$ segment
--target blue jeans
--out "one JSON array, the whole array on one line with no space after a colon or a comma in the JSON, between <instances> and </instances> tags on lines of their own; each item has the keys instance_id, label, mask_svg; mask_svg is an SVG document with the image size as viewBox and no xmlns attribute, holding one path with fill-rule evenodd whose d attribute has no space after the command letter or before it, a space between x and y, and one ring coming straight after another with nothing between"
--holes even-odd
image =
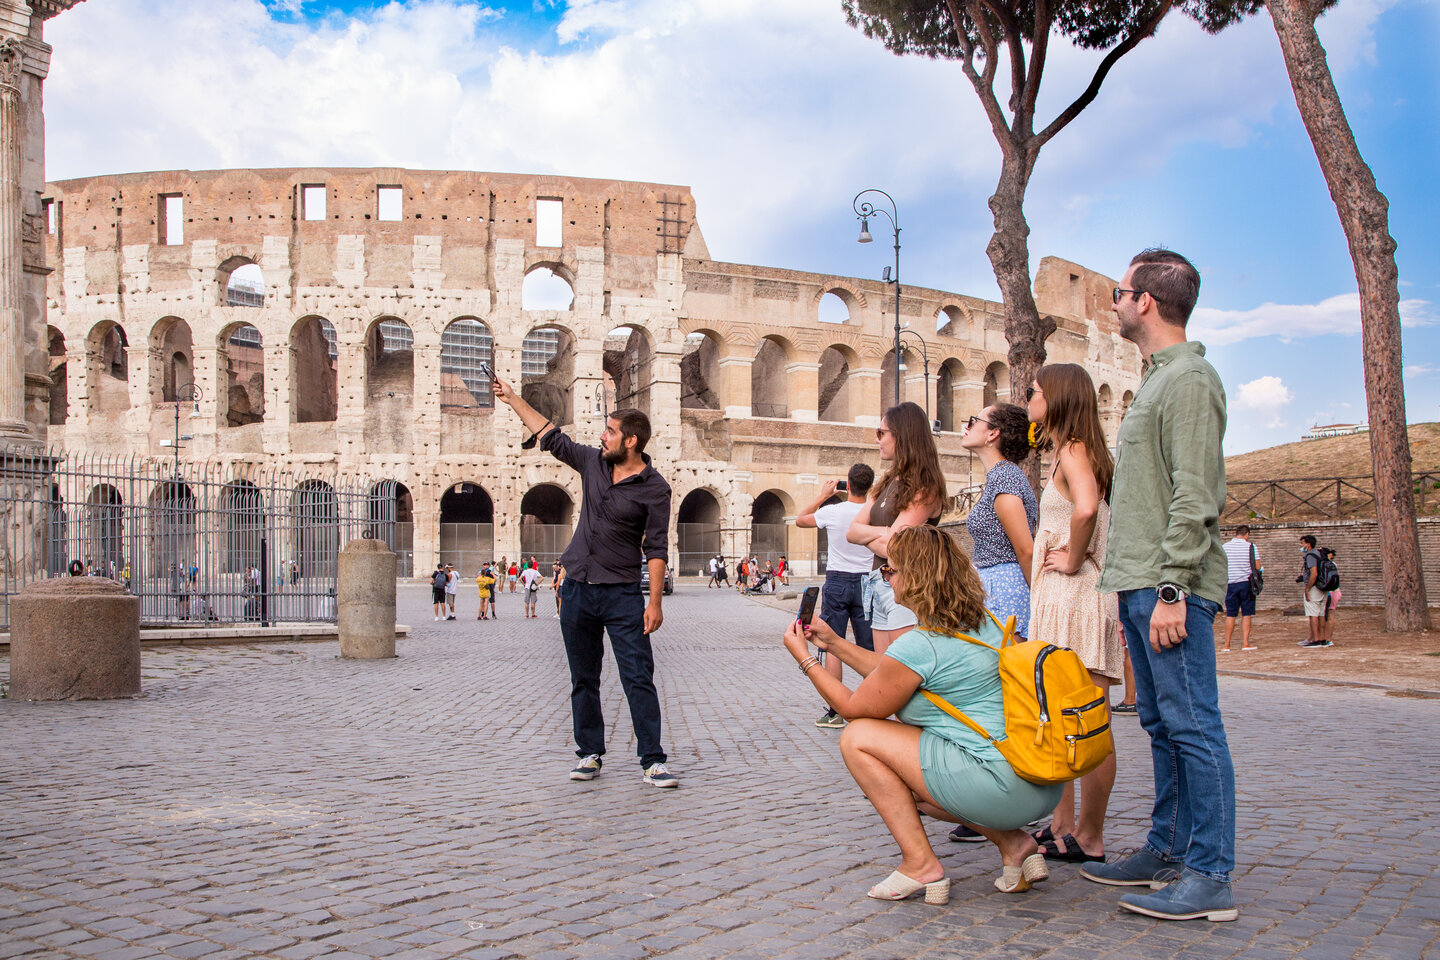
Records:
<instances>
[{"instance_id":1,"label":"blue jeans","mask_svg":"<svg viewBox=\"0 0 1440 960\"><path fill-rule=\"evenodd\" d=\"M1178 645L1158 653L1150 646L1150 619L1158 601L1154 588L1119 592L1119 610L1135 678L1137 715L1152 742L1155 798L1146 849L1161 860L1180 863L1211 879L1228 883L1234 866L1235 796L1233 767L1219 706L1214 645L1214 620L1220 605L1202 598L1187 597L1186 638Z\"/></svg>"},{"instance_id":2,"label":"blue jeans","mask_svg":"<svg viewBox=\"0 0 1440 960\"><path fill-rule=\"evenodd\" d=\"M826 573L821 599L821 620L842 639L846 636L847 624L852 628L854 642L862 648L873 651L874 647L871 624L866 616L862 595L862 588L866 573L848 573L830 570Z\"/></svg>"},{"instance_id":3,"label":"blue jeans","mask_svg":"<svg viewBox=\"0 0 1440 960\"><path fill-rule=\"evenodd\" d=\"M600 694L600 677L604 650L602 634L608 632L618 671L629 706L642 767L665 762L666 755L661 746L661 711L653 679L654 661L649 635L643 632L644 598L639 584L593 584L567 579L560 585L561 629L572 679L571 706L577 756L605 755L605 727Z\"/></svg>"}]
</instances>

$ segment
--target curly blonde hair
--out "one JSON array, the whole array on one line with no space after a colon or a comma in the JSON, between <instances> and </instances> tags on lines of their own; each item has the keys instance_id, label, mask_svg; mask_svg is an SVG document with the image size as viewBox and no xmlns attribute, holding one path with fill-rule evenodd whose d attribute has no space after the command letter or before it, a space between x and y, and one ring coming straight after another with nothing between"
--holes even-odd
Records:
<instances>
[{"instance_id":1,"label":"curly blonde hair","mask_svg":"<svg viewBox=\"0 0 1440 960\"><path fill-rule=\"evenodd\" d=\"M953 536L936 527L922 525L906 528L892 535L889 542L889 562L903 573L903 579L895 596L896 601L912 611L923 629L952 634L976 631L986 618L984 586L975 568Z\"/></svg>"}]
</instances>

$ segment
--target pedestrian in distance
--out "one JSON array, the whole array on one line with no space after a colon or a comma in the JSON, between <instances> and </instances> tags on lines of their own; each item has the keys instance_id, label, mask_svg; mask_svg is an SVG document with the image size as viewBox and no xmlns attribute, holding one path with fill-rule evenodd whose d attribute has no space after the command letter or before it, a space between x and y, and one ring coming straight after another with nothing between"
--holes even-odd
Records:
<instances>
[{"instance_id":1,"label":"pedestrian in distance","mask_svg":"<svg viewBox=\"0 0 1440 960\"><path fill-rule=\"evenodd\" d=\"M1333 637L1336 621L1337 610L1342 594L1338 586L1334 589L1327 591L1327 605L1323 628L1322 638L1325 646L1333 646ZM1330 567L1334 568L1335 553L1330 547L1320 547L1323 558Z\"/></svg>"},{"instance_id":2,"label":"pedestrian in distance","mask_svg":"<svg viewBox=\"0 0 1440 960\"><path fill-rule=\"evenodd\" d=\"M478 597L477 621L487 619L488 610L492 589L496 581L490 568L487 563L477 572L476 581Z\"/></svg>"},{"instance_id":3,"label":"pedestrian in distance","mask_svg":"<svg viewBox=\"0 0 1440 960\"><path fill-rule=\"evenodd\" d=\"M571 780L590 781L601 771L605 749L605 728L600 691L604 635L608 635L632 719L645 784L672 789L679 781L668 769L661 741L662 715L655 684L651 635L663 625L662 597L668 553L671 488L644 452L651 435L650 419L640 410L622 409L609 414L597 449L576 443L502 381L495 378L492 387L496 399L512 408L545 451L581 474L582 494L580 517L570 543L560 560L567 574L561 586L561 630L571 674L571 709L579 763L570 771ZM649 603L641 596L639 558L643 558L650 576Z\"/></svg>"},{"instance_id":4,"label":"pedestrian in distance","mask_svg":"<svg viewBox=\"0 0 1440 960\"><path fill-rule=\"evenodd\" d=\"M1033 564L1033 535L1039 516L1039 505L1027 475L1019 465L1030 455L1030 420L1025 410L1011 403L994 403L967 420L960 444L979 458L986 472L983 491L965 521L974 545L973 560L987 589L987 606L1003 623L1012 615L1016 620L1016 635L1024 639L1029 636L1030 586Z\"/></svg>"},{"instance_id":5,"label":"pedestrian in distance","mask_svg":"<svg viewBox=\"0 0 1440 960\"><path fill-rule=\"evenodd\" d=\"M942 698L988 731L1004 726L998 655L1004 634L984 608L985 590L972 564L951 535L931 525L904 527L886 537L887 561L882 568L899 604L914 612L918 625L904 632L881 654L842 640L821 620L791 624L783 643L824 700L849 722L840 739L844 762L900 847L899 867L868 893L874 899L901 900L922 892L928 904L946 904L950 884L929 840L920 815L967 824L981 832L1001 853L1002 871L994 886L1004 893L1019 893L1048 878L1049 871L1035 841L1022 827L1053 810L1062 790L1058 785L1039 786L1020 778L996 747L922 695L926 690ZM838 658L864 678L853 691L820 668L816 656L808 656L808 642Z\"/></svg>"},{"instance_id":6,"label":"pedestrian in distance","mask_svg":"<svg viewBox=\"0 0 1440 960\"><path fill-rule=\"evenodd\" d=\"M1231 887L1235 840L1235 776L1219 702L1213 625L1225 593L1228 566L1218 527L1226 496L1223 443L1227 402L1218 373L1204 358L1204 345L1186 340L1186 325L1198 298L1200 276L1188 259L1169 250L1146 250L1133 259L1119 287L1112 291L1121 336L1137 345L1148 366L1120 429L1106 561L1098 589L1118 593L1120 616L1135 675L1138 716L1151 741L1155 788L1150 830L1143 849L1113 862L1084 864L1081 875L1098 883L1148 888L1119 898L1123 909L1160 919L1228 921L1238 919Z\"/></svg>"},{"instance_id":7,"label":"pedestrian in distance","mask_svg":"<svg viewBox=\"0 0 1440 960\"><path fill-rule=\"evenodd\" d=\"M872 568L874 557L868 547L850 542L847 537L850 526L865 504L874 481L874 471L868 464L856 463L850 468L844 481L834 479L824 482L818 497L798 515L795 522L797 527L824 530L827 538L827 566L821 593L820 618L838 638L844 639L849 631L857 645L868 651L874 651L873 633L864 605L864 583ZM815 722L817 727L837 729L845 727L845 720L826 703L824 711ZM843 663L837 656L824 656L822 665L835 680L843 680ZM829 503L837 494L844 497L840 502Z\"/></svg>"},{"instance_id":8,"label":"pedestrian in distance","mask_svg":"<svg viewBox=\"0 0 1440 960\"><path fill-rule=\"evenodd\" d=\"M512 562L509 567L507 577L510 593L515 593L517 587L519 575L519 567L518 562Z\"/></svg>"},{"instance_id":9,"label":"pedestrian in distance","mask_svg":"<svg viewBox=\"0 0 1440 960\"><path fill-rule=\"evenodd\" d=\"M1325 621L1329 606L1329 598L1321 577L1321 568L1324 555L1318 547L1316 537L1307 534L1300 538L1303 565L1301 574L1295 581L1303 585L1304 612L1307 618L1308 638L1298 644L1305 647L1323 647L1331 645L1325 640Z\"/></svg>"},{"instance_id":10,"label":"pedestrian in distance","mask_svg":"<svg viewBox=\"0 0 1440 960\"><path fill-rule=\"evenodd\" d=\"M439 621L446 617L446 588L449 578L444 564L437 564L435 571L431 574L432 601L434 620Z\"/></svg>"},{"instance_id":11,"label":"pedestrian in distance","mask_svg":"<svg viewBox=\"0 0 1440 960\"><path fill-rule=\"evenodd\" d=\"M560 587L565 578L565 573L564 568L560 561L556 560L553 567L552 588L554 595L556 611L553 618L559 620L561 616L560 612L562 604L560 593Z\"/></svg>"},{"instance_id":12,"label":"pedestrian in distance","mask_svg":"<svg viewBox=\"0 0 1440 960\"><path fill-rule=\"evenodd\" d=\"M707 581L707 589L717 587L718 585L717 571L719 563L719 557L717 555L710 558L708 562L708 568L709 578Z\"/></svg>"},{"instance_id":13,"label":"pedestrian in distance","mask_svg":"<svg viewBox=\"0 0 1440 960\"><path fill-rule=\"evenodd\" d=\"M1114 465L1099 417L1096 389L1088 373L1076 363L1042 365L1026 395L1028 419L1039 427L1043 449L1055 450L1054 464L1040 501L1031 568L1029 638L1074 651L1085 665L1093 684L1108 694L1111 684L1121 680L1124 672L1123 641L1119 631L1117 597L1096 589L1106 557L1110 492ZM1080 797L1078 817L1075 808L1075 783L1066 784L1050 825L1035 835L1047 859L1069 862L1105 861L1104 827L1117 771L1114 752L1078 781Z\"/></svg>"},{"instance_id":14,"label":"pedestrian in distance","mask_svg":"<svg viewBox=\"0 0 1440 960\"><path fill-rule=\"evenodd\" d=\"M1242 523L1236 529L1233 537L1222 545L1227 557L1228 580L1225 601L1225 640L1220 652L1230 652L1237 617L1241 623L1242 651L1251 651L1259 649L1252 641L1252 622L1256 607L1256 599L1251 584L1252 573L1263 572L1255 545L1250 540L1251 531L1248 525Z\"/></svg>"},{"instance_id":15,"label":"pedestrian in distance","mask_svg":"<svg viewBox=\"0 0 1440 960\"><path fill-rule=\"evenodd\" d=\"M459 574L453 565L446 565L446 572L447 578L445 590L447 609L447 620L456 620L456 602L458 594Z\"/></svg>"},{"instance_id":16,"label":"pedestrian in distance","mask_svg":"<svg viewBox=\"0 0 1440 960\"><path fill-rule=\"evenodd\" d=\"M536 609L541 580L541 576L537 568L528 564L520 576L526 618L539 618Z\"/></svg>"},{"instance_id":17,"label":"pedestrian in distance","mask_svg":"<svg viewBox=\"0 0 1440 960\"><path fill-rule=\"evenodd\" d=\"M717 555L716 560L716 582L717 588L722 587L728 588L729 584L728 571L724 556L722 555Z\"/></svg>"},{"instance_id":18,"label":"pedestrian in distance","mask_svg":"<svg viewBox=\"0 0 1440 960\"><path fill-rule=\"evenodd\" d=\"M873 556L871 571L864 583L864 601L876 652L882 655L891 642L917 623L915 614L896 601L892 588L880 572L888 557L889 537L908 527L923 524L937 524L946 502L946 486L928 416L917 403L907 402L888 408L876 433L878 452L887 469L852 522L846 537L851 543L867 547Z\"/></svg>"}]
</instances>

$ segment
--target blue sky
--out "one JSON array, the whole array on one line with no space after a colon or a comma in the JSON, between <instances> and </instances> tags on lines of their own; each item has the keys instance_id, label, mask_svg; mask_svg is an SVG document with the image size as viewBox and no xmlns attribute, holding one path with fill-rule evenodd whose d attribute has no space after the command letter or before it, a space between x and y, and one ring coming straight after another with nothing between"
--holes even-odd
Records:
<instances>
[{"instance_id":1,"label":"blue sky","mask_svg":"<svg viewBox=\"0 0 1440 960\"><path fill-rule=\"evenodd\" d=\"M49 173L54 178L180 167L375 165L561 173L688 184L695 190L700 225L715 259L875 278L889 259L886 245L858 246L850 198L865 186L886 188L899 202L905 281L998 299L985 248L998 153L970 88L955 65L893 56L845 25L838 0L404 0L206 0L91 0L47 24L55 55L46 91ZM1210 38L1176 14L1115 68L1095 104L1044 149L1027 200L1032 265L1053 254L1117 276L1136 249L1162 243L1188 254L1203 271L1202 305L1191 325L1225 379L1232 409L1226 448L1233 453L1296 439L1311 423L1365 420L1356 282L1338 219L1297 113L1268 15ZM1435 420L1440 409L1440 231L1436 231L1440 80L1431 53L1440 43L1440 5L1422 0L1343 0L1321 20L1321 33L1356 137L1389 200L1402 285L1407 398L1411 422ZM1051 49L1041 111L1052 114L1084 85L1097 58L1058 42Z\"/></svg>"}]
</instances>

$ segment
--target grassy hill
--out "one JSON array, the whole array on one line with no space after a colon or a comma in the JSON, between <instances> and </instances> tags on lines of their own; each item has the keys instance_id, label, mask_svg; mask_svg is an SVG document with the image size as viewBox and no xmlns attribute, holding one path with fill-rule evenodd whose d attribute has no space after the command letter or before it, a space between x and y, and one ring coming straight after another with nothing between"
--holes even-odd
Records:
<instances>
[{"instance_id":1,"label":"grassy hill","mask_svg":"<svg viewBox=\"0 0 1440 960\"><path fill-rule=\"evenodd\" d=\"M1369 434L1362 434L1294 442L1226 458L1227 481L1261 481L1302 478L1359 477L1372 474ZM1440 423L1421 423L1408 426L1415 471L1440 470Z\"/></svg>"}]
</instances>

